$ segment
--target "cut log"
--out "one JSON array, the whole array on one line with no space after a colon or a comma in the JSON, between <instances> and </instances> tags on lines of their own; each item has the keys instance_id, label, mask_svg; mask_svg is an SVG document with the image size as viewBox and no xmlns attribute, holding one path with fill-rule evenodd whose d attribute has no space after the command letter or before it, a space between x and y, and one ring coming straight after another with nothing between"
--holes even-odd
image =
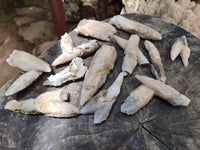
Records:
<instances>
[{"instance_id":1,"label":"cut log","mask_svg":"<svg viewBox=\"0 0 200 150\"><path fill-rule=\"evenodd\" d=\"M33 149L37 150L50 149L112 149L110 150L123 149L174 149L195 150L200 148L200 70L200 60L200 40L184 30L172 24L167 23L158 18L145 15L135 14L123 15L130 19L134 20L152 27L159 31L164 38L160 41L153 42L159 50L166 73L167 79L167 85L171 86L191 99L190 105L186 107L174 107L157 97L155 97L143 108L133 115L128 116L120 112L121 105L130 92L137 88L141 83L135 79L134 75L125 77L120 93L106 121L98 125L93 125L93 115L80 115L74 118L63 119L53 118L42 115L26 115L5 110L3 108L7 102L13 99L20 100L36 97L40 94L46 91L53 91L52 87L45 87L41 85L51 73L45 73L40 76L36 82L26 89L18 93L8 97L3 96L5 92L14 81L12 80L5 84L0 90L0 149L4 149L8 150L15 149ZM170 59L170 50L173 43L182 35L186 35L191 50L190 63L185 69L179 56L173 63ZM123 52L113 41L108 44L116 47L117 55L117 59L113 69L108 76L106 82L101 89L107 89L121 71L121 67L123 60ZM59 87L68 89L70 95L70 103L79 107L80 96L83 79L68 83ZM42 59L51 64L56 57L62 53L58 41L41 55ZM137 66L134 71L134 74L144 75L152 77L150 67L146 66L142 67ZM87 41L87 37L82 37L71 31L70 36L74 42L75 46ZM130 35L118 29L117 35L124 38L128 39ZM83 58L85 63L89 67L93 54ZM67 64L52 69L54 72L58 72L66 68ZM139 47L148 56L144 48L144 40L141 40ZM100 41L100 45L109 43Z\"/></svg>"}]
</instances>

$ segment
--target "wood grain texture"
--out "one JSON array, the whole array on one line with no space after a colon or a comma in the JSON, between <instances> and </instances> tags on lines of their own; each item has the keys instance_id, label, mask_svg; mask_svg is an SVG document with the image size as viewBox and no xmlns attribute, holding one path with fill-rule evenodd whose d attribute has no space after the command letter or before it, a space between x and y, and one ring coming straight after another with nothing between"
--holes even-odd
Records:
<instances>
[{"instance_id":1,"label":"wood grain texture","mask_svg":"<svg viewBox=\"0 0 200 150\"><path fill-rule=\"evenodd\" d=\"M43 73L36 82L26 89L12 96L7 97L3 96L6 90L15 79L11 80L0 89L0 149L26 149L43 150L68 149L72 150L79 149L105 149L114 150L118 149L123 150L129 149L138 150L148 149L152 150L159 149L174 149L172 150L184 149L193 150L200 149L200 59L200 40L184 30L172 24L167 23L158 18L145 15L135 14L126 15L124 16L145 24L159 31L163 35L163 40L159 41L152 41L159 50L166 74L167 78L167 84L173 87L191 99L191 104L187 107L174 107L158 97L154 97L147 106L143 108L134 115L128 116L120 112L120 107L123 102L130 92L136 88L141 84L134 77L135 74L146 75L152 77L149 66L137 66L134 71L133 75L124 78L121 92L116 101L107 120L99 125L93 125L93 115L80 115L74 118L53 118L42 115L25 115L2 109L8 101L13 99L22 100L29 98L36 97L43 92L53 90L58 88L41 86L42 84L50 74L57 72L65 68L69 64L65 64L52 69L52 73ZM191 52L191 56L189 60L189 66L185 69L179 56L173 63L170 59L170 48L177 38L183 35L186 35ZM101 42L99 44L107 44L115 46L118 56L114 68L109 74L106 82L100 90L108 88L112 83L121 71L121 67L123 60L123 51L115 43ZM83 78L74 82L67 83L60 87L68 89L70 93L70 103L74 104L78 107ZM58 42L45 51L41 56L44 60L51 64L56 57L62 53ZM88 41L88 38L77 35L73 30L70 34L76 46L84 42ZM128 39L130 35L122 31L118 30L117 36ZM144 40L142 39L139 46L145 56L149 57L144 47ZM93 53L89 56L83 58L85 63L88 67L93 55Z\"/></svg>"}]
</instances>

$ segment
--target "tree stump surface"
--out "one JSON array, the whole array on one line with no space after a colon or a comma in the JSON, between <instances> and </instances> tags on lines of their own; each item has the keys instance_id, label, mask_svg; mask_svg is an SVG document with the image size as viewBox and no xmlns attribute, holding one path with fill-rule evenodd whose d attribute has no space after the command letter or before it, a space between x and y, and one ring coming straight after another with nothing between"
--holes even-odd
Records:
<instances>
[{"instance_id":1,"label":"tree stump surface","mask_svg":"<svg viewBox=\"0 0 200 150\"><path fill-rule=\"evenodd\" d=\"M68 149L72 150L79 149L83 150L94 149L104 150L129 149L137 150L144 149L149 149L153 150L160 149L164 150L166 149L179 150L185 149L193 150L200 149L200 40L195 37L181 28L155 17L138 14L130 14L124 16L130 19L138 21L155 29L161 33L163 38L161 41L152 41L159 50L166 74L167 78L167 84L173 87L191 99L191 104L187 107L174 107L160 98L155 97L143 108L135 114L129 116L120 112L120 107L129 93L139 86L141 83L135 79L134 74L152 76L149 65L143 66L137 66L134 71L133 75L125 77L120 94L114 104L109 116L106 121L98 125L93 125L93 114L89 115L82 115L72 118L53 118L42 115L26 115L2 109L9 100L23 100L36 97L43 92L50 91L55 89L64 88L68 89L70 94L70 103L74 104L79 107L79 100L83 79L67 83L58 88L41 86L48 76L64 69L69 64L65 64L57 67L52 67L52 73L43 73L36 82L22 91L14 95L8 97L4 97L4 93L15 79L8 82L0 89L0 149L12 150L13 149L22 150L26 149L43 150ZM182 63L180 56L173 62L170 59L170 50L173 43L182 35L186 35L191 52L189 60L189 66L185 68ZM100 44L107 44L115 47L118 55L114 68L108 76L106 82L99 90L106 89L110 86L120 72L123 59L123 50L118 47L114 42L104 42L100 41ZM40 57L51 64L55 58L61 54L61 50L59 41L44 52ZM78 35L75 31L71 31L70 35L75 45L76 46L91 39L93 39ZM144 47L144 39L140 40L140 48L146 57L150 60L147 52ZM129 39L130 34L123 31L118 30L117 35L123 38ZM88 67L93 54L84 58L84 62Z\"/></svg>"}]
</instances>

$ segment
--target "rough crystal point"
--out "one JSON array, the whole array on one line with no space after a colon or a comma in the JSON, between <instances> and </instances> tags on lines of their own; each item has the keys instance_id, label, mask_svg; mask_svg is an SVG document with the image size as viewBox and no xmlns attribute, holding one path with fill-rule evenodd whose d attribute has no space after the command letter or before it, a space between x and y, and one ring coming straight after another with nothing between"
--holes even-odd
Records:
<instances>
[{"instance_id":1,"label":"rough crystal point","mask_svg":"<svg viewBox=\"0 0 200 150\"><path fill-rule=\"evenodd\" d=\"M148 59L147 59L139 48L138 46L138 48L137 63L140 65L150 64L149 63ZM118 36L114 35L113 37L116 42L118 45L118 46L124 50L125 50L126 46L127 46L128 40L122 38Z\"/></svg>"},{"instance_id":2,"label":"rough crystal point","mask_svg":"<svg viewBox=\"0 0 200 150\"><path fill-rule=\"evenodd\" d=\"M171 60L174 61L179 54L180 54L180 55L182 59L182 61L184 65L184 67L187 67L189 63L188 60L190 56L191 51L189 47L188 48L188 44L187 41L186 36L181 36L181 37L177 39L175 43L172 45L170 53Z\"/></svg>"},{"instance_id":3,"label":"rough crystal point","mask_svg":"<svg viewBox=\"0 0 200 150\"><path fill-rule=\"evenodd\" d=\"M123 30L132 34L136 34L141 37L145 39L157 40L161 40L162 39L162 35L158 32L150 27L147 26L138 22L131 20L128 19L119 15L112 17L109 22L110 24L114 25L118 28Z\"/></svg>"},{"instance_id":4,"label":"rough crystal point","mask_svg":"<svg viewBox=\"0 0 200 150\"><path fill-rule=\"evenodd\" d=\"M70 46L68 46L65 44L68 49L68 51L62 51L64 52L53 61L52 66L55 66L66 63L72 60L74 59L72 58L80 57L91 54L92 53L99 47L99 44L97 40L91 40L89 41L71 49ZM63 41L62 40L61 38L61 45ZM67 48L64 49L67 50ZM62 48L62 45L61 46Z\"/></svg>"},{"instance_id":5,"label":"rough crystal point","mask_svg":"<svg viewBox=\"0 0 200 150\"><path fill-rule=\"evenodd\" d=\"M125 55L123 60L122 69L123 72L127 72L129 75L133 73L133 71L137 64L138 53L139 49L138 47L140 39L139 36L135 35L131 35L128 41L125 49L124 52Z\"/></svg>"},{"instance_id":6,"label":"rough crystal point","mask_svg":"<svg viewBox=\"0 0 200 150\"><path fill-rule=\"evenodd\" d=\"M165 84L164 83L157 80L155 80L152 78L146 77L148 76L135 75L136 79L138 80L146 86L153 90L154 90L156 96L158 96L170 103L174 106L178 106L180 105L184 106L188 106L191 100L182 94L181 94L175 89Z\"/></svg>"},{"instance_id":7,"label":"rough crystal point","mask_svg":"<svg viewBox=\"0 0 200 150\"><path fill-rule=\"evenodd\" d=\"M19 67L17 68L21 69L25 71L28 71L35 70L43 72L50 72L51 70L50 65L48 63L41 59L35 56L23 51L16 50L15 49L7 60L6 60L9 65L13 67Z\"/></svg>"},{"instance_id":8,"label":"rough crystal point","mask_svg":"<svg viewBox=\"0 0 200 150\"><path fill-rule=\"evenodd\" d=\"M85 104L95 93L105 82L108 74L111 69L113 69L115 60L116 60L117 54L115 48L111 46L105 45L103 45L95 54L93 57L92 62L91 60L90 65L88 71L87 71L84 79L81 93L81 97L80 104L81 106Z\"/></svg>"},{"instance_id":9,"label":"rough crystal point","mask_svg":"<svg viewBox=\"0 0 200 150\"><path fill-rule=\"evenodd\" d=\"M110 38L112 38L114 33L116 33L117 32L115 28L111 25L109 23L93 20L88 20L84 19L80 21L77 28L74 30L81 34L85 36L89 36L92 37L102 40L106 41L110 41Z\"/></svg>"},{"instance_id":10,"label":"rough crystal point","mask_svg":"<svg viewBox=\"0 0 200 150\"><path fill-rule=\"evenodd\" d=\"M60 45L63 53L64 52L69 54L73 52L72 51L74 47L73 41L72 40L68 33L65 33L65 34L61 36Z\"/></svg>"},{"instance_id":11,"label":"rough crystal point","mask_svg":"<svg viewBox=\"0 0 200 150\"><path fill-rule=\"evenodd\" d=\"M81 108L80 113L83 114L89 114L94 113L94 124L98 124L104 122L102 121L106 120L110 113L112 106L116 100L121 90L121 86L123 82L124 77L124 73L122 72L121 72L112 84L108 89L109 90L104 90L100 91L97 95L90 99L88 103L84 106Z\"/></svg>"},{"instance_id":12,"label":"rough crystal point","mask_svg":"<svg viewBox=\"0 0 200 150\"><path fill-rule=\"evenodd\" d=\"M131 115L135 113L143 107L148 104L151 99L152 99L154 95L154 91L146 86L142 85L140 86L130 93L130 95L126 98L124 102L121 106L121 112L125 113L129 115Z\"/></svg>"},{"instance_id":13,"label":"rough crystal point","mask_svg":"<svg viewBox=\"0 0 200 150\"><path fill-rule=\"evenodd\" d=\"M87 71L87 67L85 66L84 65L83 59L79 57L75 57L77 58L74 58L67 68L66 68L60 72L55 74L56 75L50 75L47 80L43 83L43 85L58 86L59 86L67 82L68 81L75 80L83 77L84 76L86 71Z\"/></svg>"},{"instance_id":14,"label":"rough crystal point","mask_svg":"<svg viewBox=\"0 0 200 150\"><path fill-rule=\"evenodd\" d=\"M148 52L151 59L151 61L153 65L151 65L151 70L153 74L157 79L157 80L161 81L165 83L167 79L166 74L165 76L165 72L161 59L160 54L158 50L153 43L148 40L145 40L144 44L146 49Z\"/></svg>"},{"instance_id":15,"label":"rough crystal point","mask_svg":"<svg viewBox=\"0 0 200 150\"><path fill-rule=\"evenodd\" d=\"M41 113L47 115L45 116L58 117L71 117L75 116L79 114L79 108L74 105L69 103L70 102L63 102L68 98L68 94L67 90L60 89L60 90L46 92L41 94L36 98L31 98L26 100L20 101L12 100L8 102L7 103L4 108L12 111L19 112L26 114L37 114Z\"/></svg>"},{"instance_id":16,"label":"rough crystal point","mask_svg":"<svg viewBox=\"0 0 200 150\"><path fill-rule=\"evenodd\" d=\"M8 88L5 94L7 96L14 94L24 89L33 83L33 82L43 73L38 71L32 70L28 72L27 72L19 77L19 78L14 81L12 85Z\"/></svg>"}]
</instances>

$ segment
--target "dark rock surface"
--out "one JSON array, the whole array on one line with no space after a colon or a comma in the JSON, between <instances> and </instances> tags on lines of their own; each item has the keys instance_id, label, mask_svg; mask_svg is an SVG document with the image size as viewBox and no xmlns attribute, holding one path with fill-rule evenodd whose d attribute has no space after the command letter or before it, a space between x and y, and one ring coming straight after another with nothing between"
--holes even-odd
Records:
<instances>
[{"instance_id":1,"label":"dark rock surface","mask_svg":"<svg viewBox=\"0 0 200 150\"><path fill-rule=\"evenodd\" d=\"M51 87L45 87L41 85L49 75L65 68L67 64L56 67L51 73L43 73L36 82L26 89L12 96L8 97L4 96L5 91L14 80L10 81L0 89L0 149L16 149L20 150L26 149L43 150L68 149L72 150L77 149L114 149L133 149L137 150L142 149L175 149L188 149L193 150L200 149L200 70L200 40L196 38L184 30L172 24L167 23L158 18L137 14L125 15L129 18L145 24L155 29L161 33L164 38L160 41L153 41L160 53L167 77L167 84L173 87L190 98L192 103L187 107L173 107L162 99L155 97L151 100L149 104L134 115L128 116L120 112L120 107L124 100L129 94L133 90L141 84L134 77L135 74L146 75L152 77L149 66L137 66L134 71L134 75L129 76L124 79L121 92L116 101L107 120L99 125L93 125L93 115L80 115L74 118L53 118L42 115L26 115L2 109L8 101L13 99L22 100L38 96L39 94L57 88ZM189 66L185 69L179 56L172 64L170 57L170 49L175 40L185 34L188 40L188 44L191 49L191 56L189 60ZM120 72L123 59L123 52L115 43L101 42L99 44L107 44L115 46L118 56L114 69L109 74L106 82L100 90L108 88L112 83ZM69 89L70 94L70 102L78 106L82 82L83 79L65 84L61 87ZM50 64L61 52L59 42L57 42L40 56ZM77 35L73 30L70 34L76 46L88 40L88 38ZM118 30L117 34L121 37L128 39L130 35L122 31ZM140 50L149 58L144 47L144 40L142 39L140 43ZM84 57L85 64L89 66L92 55L88 57Z\"/></svg>"},{"instance_id":2,"label":"dark rock surface","mask_svg":"<svg viewBox=\"0 0 200 150\"><path fill-rule=\"evenodd\" d=\"M22 15L31 16L31 17L35 16L35 17L43 15L45 12L42 8L36 7L24 7L22 8L16 8L16 11L17 15Z\"/></svg>"},{"instance_id":3,"label":"dark rock surface","mask_svg":"<svg viewBox=\"0 0 200 150\"><path fill-rule=\"evenodd\" d=\"M30 23L36 20L36 18L32 17L28 17L24 16L26 17L17 17L13 18L13 19L18 26L22 26L22 25Z\"/></svg>"},{"instance_id":4,"label":"dark rock surface","mask_svg":"<svg viewBox=\"0 0 200 150\"><path fill-rule=\"evenodd\" d=\"M24 40L26 40L30 42L30 43L34 43L39 44L43 41L48 41L46 40L51 39L52 36L53 38L54 33L52 32L54 28L53 23L52 23L48 21L39 21L32 23L28 26L22 27L19 28L18 33L18 34L24 38Z\"/></svg>"}]
</instances>

